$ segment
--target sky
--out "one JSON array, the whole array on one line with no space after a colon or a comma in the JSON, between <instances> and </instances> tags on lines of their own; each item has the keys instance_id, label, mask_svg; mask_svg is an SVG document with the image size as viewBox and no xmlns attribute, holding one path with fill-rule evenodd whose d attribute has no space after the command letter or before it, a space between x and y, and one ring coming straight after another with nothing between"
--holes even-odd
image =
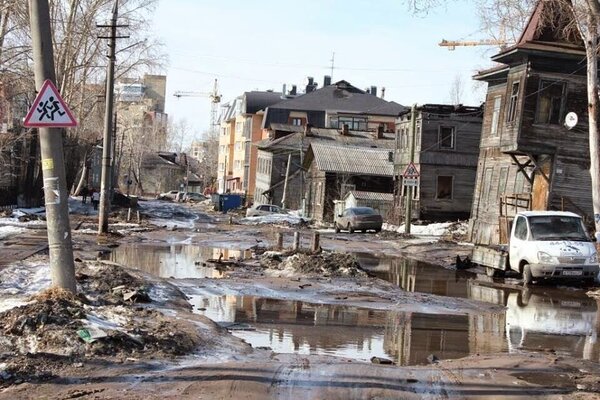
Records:
<instances>
[{"instance_id":1,"label":"sky","mask_svg":"<svg viewBox=\"0 0 600 400\"><path fill-rule=\"evenodd\" d=\"M210 124L210 99L205 95L175 98L174 91L211 92L215 78L224 103L250 90L281 90L283 84L296 84L299 90L305 86L306 76L312 76L322 88L324 75L331 75L331 61L334 53L333 83L343 79L362 89L372 86L386 87L385 98L406 105L429 103L449 103L452 83L460 76L464 86L463 105L478 105L483 101L484 91L482 86L475 86L471 75L492 65L488 58L498 50L492 47L460 47L453 51L437 45L442 40L486 40L470 1L449 0L447 5L438 7L425 15L413 16L403 0L212 0L160 0L154 19L154 34L165 46L169 61L165 73L167 77L167 92L166 111L173 122L185 120L193 132L190 139L201 139Z\"/></svg>"}]
</instances>

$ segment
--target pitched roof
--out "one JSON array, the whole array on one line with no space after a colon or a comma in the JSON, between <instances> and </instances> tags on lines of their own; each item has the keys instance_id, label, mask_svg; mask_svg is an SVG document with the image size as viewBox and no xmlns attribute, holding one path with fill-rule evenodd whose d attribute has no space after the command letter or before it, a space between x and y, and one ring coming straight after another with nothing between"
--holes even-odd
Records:
<instances>
[{"instance_id":1,"label":"pitched roof","mask_svg":"<svg viewBox=\"0 0 600 400\"><path fill-rule=\"evenodd\" d=\"M318 170L329 172L336 172L349 174L383 176L393 176L394 172L394 168L393 161L390 161L390 150L376 149L360 147L326 144L315 142L310 145Z\"/></svg>"},{"instance_id":2,"label":"pitched roof","mask_svg":"<svg viewBox=\"0 0 600 400\"><path fill-rule=\"evenodd\" d=\"M272 105L270 108L277 109L284 109L306 111L334 111L389 116L397 116L406 107L394 102L389 102L374 95L368 94L345 81L339 81L332 85L329 85L322 88L299 96L292 99L288 99Z\"/></svg>"},{"instance_id":3,"label":"pitched roof","mask_svg":"<svg viewBox=\"0 0 600 400\"><path fill-rule=\"evenodd\" d=\"M254 114L259 111L264 109L269 106L277 103L282 101L283 94L279 92L267 91L252 91L244 93L245 103L245 113Z\"/></svg>"},{"instance_id":4,"label":"pitched roof","mask_svg":"<svg viewBox=\"0 0 600 400\"><path fill-rule=\"evenodd\" d=\"M293 132L275 140L267 139L263 140L255 144L260 150L267 150L281 148L299 148L302 143L304 144L304 149L307 149L310 143L319 142L377 148L390 149L395 149L395 133L383 133L383 138L379 139L374 138L372 132L362 131L351 131L346 135L342 135L339 130L331 128L312 128L310 136L303 136L304 128L298 126L279 124L272 124L271 128L275 130Z\"/></svg>"},{"instance_id":5,"label":"pitched roof","mask_svg":"<svg viewBox=\"0 0 600 400\"><path fill-rule=\"evenodd\" d=\"M393 202L394 198L393 193L384 193L374 192L358 191L354 190L348 192L344 198L348 198L352 194L357 200L378 201Z\"/></svg>"}]
</instances>

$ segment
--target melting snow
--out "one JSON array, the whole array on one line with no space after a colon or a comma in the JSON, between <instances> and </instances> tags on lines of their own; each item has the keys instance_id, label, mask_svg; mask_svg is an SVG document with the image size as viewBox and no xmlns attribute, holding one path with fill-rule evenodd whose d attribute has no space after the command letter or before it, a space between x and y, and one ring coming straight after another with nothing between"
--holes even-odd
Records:
<instances>
[{"instance_id":1,"label":"melting snow","mask_svg":"<svg viewBox=\"0 0 600 400\"><path fill-rule=\"evenodd\" d=\"M291 214L270 214L270 215L250 217L247 217L240 220L241 224L249 225L272 224L288 224L295 225L300 224L307 221L307 220L299 216Z\"/></svg>"}]
</instances>

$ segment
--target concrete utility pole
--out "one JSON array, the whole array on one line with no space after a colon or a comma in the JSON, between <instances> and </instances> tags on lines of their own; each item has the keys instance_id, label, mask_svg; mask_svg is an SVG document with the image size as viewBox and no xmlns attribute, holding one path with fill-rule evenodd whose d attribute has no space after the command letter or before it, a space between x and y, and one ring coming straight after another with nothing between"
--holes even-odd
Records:
<instances>
[{"instance_id":1,"label":"concrete utility pole","mask_svg":"<svg viewBox=\"0 0 600 400\"><path fill-rule=\"evenodd\" d=\"M288 154L288 159L287 163L285 179L284 184L282 200L282 208L285 209L287 208L287 200L288 182L290 174L291 159L292 155L292 153Z\"/></svg>"},{"instance_id":2,"label":"concrete utility pole","mask_svg":"<svg viewBox=\"0 0 600 400\"><path fill-rule=\"evenodd\" d=\"M63 136L62 129L52 128L39 128L40 144L45 195L46 215L52 285L76 293L76 285L71 233L68 211L68 192L66 186L66 179L63 150ZM56 82L48 0L29 0L35 79L36 87L40 89L46 79Z\"/></svg>"},{"instance_id":3,"label":"concrete utility pole","mask_svg":"<svg viewBox=\"0 0 600 400\"><path fill-rule=\"evenodd\" d=\"M112 151L113 108L114 96L114 68L116 59L115 55L116 51L116 39L125 38L129 36L117 36L117 28L122 27L127 27L127 25L117 25L118 11L118 0L115 0L114 6L112 12L112 17L110 25L97 25L97 27L103 27L110 28L110 37L100 36L98 38L108 39L109 52L108 56L109 62L107 67L105 111L103 142L102 169L101 178L101 187L100 196L98 234L108 233L108 217L110 210L110 199L112 178L112 159L111 155Z\"/></svg>"},{"instance_id":4,"label":"concrete utility pole","mask_svg":"<svg viewBox=\"0 0 600 400\"><path fill-rule=\"evenodd\" d=\"M405 228L405 233L410 234L411 230L412 208L413 186L407 186L406 205ZM410 158L410 164L414 163L416 131L416 118L417 114L416 109L416 104L413 104L411 111L411 135Z\"/></svg>"}]
</instances>

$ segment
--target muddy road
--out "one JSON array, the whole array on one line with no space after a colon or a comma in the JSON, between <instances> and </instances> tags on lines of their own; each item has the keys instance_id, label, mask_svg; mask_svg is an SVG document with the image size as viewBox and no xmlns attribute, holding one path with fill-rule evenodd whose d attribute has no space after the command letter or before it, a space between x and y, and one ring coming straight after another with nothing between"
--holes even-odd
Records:
<instances>
[{"instance_id":1,"label":"muddy road","mask_svg":"<svg viewBox=\"0 0 600 400\"><path fill-rule=\"evenodd\" d=\"M279 232L284 234L284 247L291 247L294 231L300 231L302 247L308 248L314 229L302 224L258 224L238 216L216 214L203 207L152 201L142 205L144 223L139 226L124 225L110 237L97 241L93 220L84 220L74 234L78 260L78 286L88 303L57 303L38 308L28 295L50 285L43 273L48 261L42 254L2 270L16 278L1 281L2 310L22 303L32 322L19 316L19 311L7 311L0 341L0 398L202 398L293 399L434 398L596 398L600 387L600 344L597 339L600 328L600 312L596 298L587 294L596 288L547 285L523 289L518 276L490 279L481 268L457 270L453 260L471 253L452 229L443 236L406 236L390 232L378 234L336 234L332 230L320 229L322 251L312 256L272 250ZM50 329L53 313L62 318L86 319L86 325L63 329L72 342L55 342L57 328ZM95 344L86 343L79 332L84 328L93 334L102 331ZM100 287L105 294L93 302ZM38 343L54 343L48 350ZM26 337L37 337L36 347ZM46 340L49 331L54 341Z\"/></svg>"}]
</instances>

